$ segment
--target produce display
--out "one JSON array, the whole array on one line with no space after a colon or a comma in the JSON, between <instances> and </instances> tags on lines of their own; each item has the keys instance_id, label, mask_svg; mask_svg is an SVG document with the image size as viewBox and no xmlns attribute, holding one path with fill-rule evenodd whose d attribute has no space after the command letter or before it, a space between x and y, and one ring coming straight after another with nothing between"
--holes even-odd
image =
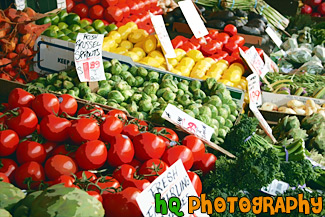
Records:
<instances>
[{"instance_id":1,"label":"produce display","mask_svg":"<svg viewBox=\"0 0 325 217\"><path fill-rule=\"evenodd\" d=\"M1 3L0 20L0 217L73 217L88 216L93 217L191 216L185 211L195 209L212 217L252 217L281 216L296 217L309 216L316 217L325 216L323 205L325 201L325 57L325 26L322 0L303 0L295 4L297 14L275 11L285 4L277 1L247 0L197 0L192 3L199 15L193 21L185 19L176 0L66 0L66 9L55 9L43 14L43 2L25 1L26 8L22 10L23 4L7 5L7 1ZM161 17L160 28L166 28L177 58L165 58L165 41L168 37L152 26L150 13ZM186 24L194 30L191 22L198 22L199 17L208 28L207 35L197 38L185 30ZM81 46L73 48L79 33L87 33ZM97 36L91 34L104 34L102 45ZM74 56L80 54L80 59Z\"/></svg>"},{"instance_id":2,"label":"produce display","mask_svg":"<svg viewBox=\"0 0 325 217\"><path fill-rule=\"evenodd\" d=\"M99 82L99 88L96 93L91 93L91 89L84 83L79 82L76 71L74 69L70 71L64 71L57 74L51 74L45 77L41 77L34 81L32 85L52 91L67 94L94 102L110 106L122 110L126 111L133 117L144 120L149 120L155 123L163 124L165 121L161 116L168 103L173 104L191 116L196 118L201 121L214 128L215 132L213 138L214 142L221 143L237 118L238 114L237 105L232 99L225 85L216 82L215 78L210 78L202 82L195 80L189 81L185 80L177 81L172 74L161 75L157 72L153 71L148 71L142 67L130 67L115 60L110 62L104 62L106 73L105 72L106 80Z\"/></svg>"}]
</instances>

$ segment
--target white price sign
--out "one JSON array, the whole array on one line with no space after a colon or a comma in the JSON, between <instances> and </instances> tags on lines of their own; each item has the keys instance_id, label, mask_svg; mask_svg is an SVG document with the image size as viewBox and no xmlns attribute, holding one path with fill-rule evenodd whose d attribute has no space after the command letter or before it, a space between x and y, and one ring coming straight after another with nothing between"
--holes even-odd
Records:
<instances>
[{"instance_id":1,"label":"white price sign","mask_svg":"<svg viewBox=\"0 0 325 217\"><path fill-rule=\"evenodd\" d=\"M288 183L274 179L271 184L268 186L261 189L262 192L269 194L273 196L276 196L278 194L282 194L290 187Z\"/></svg>"},{"instance_id":2,"label":"white price sign","mask_svg":"<svg viewBox=\"0 0 325 217\"><path fill-rule=\"evenodd\" d=\"M267 27L265 30L266 34L267 33L277 46L279 48L281 47L282 43L283 43L281 39L275 32L271 27Z\"/></svg>"},{"instance_id":3,"label":"white price sign","mask_svg":"<svg viewBox=\"0 0 325 217\"><path fill-rule=\"evenodd\" d=\"M185 18L195 37L198 38L205 37L203 36L208 35L208 31L204 24L204 23L201 18L195 7L193 2L190 0L184 0L186 1L182 1L178 2L179 6L183 13Z\"/></svg>"},{"instance_id":4,"label":"white price sign","mask_svg":"<svg viewBox=\"0 0 325 217\"><path fill-rule=\"evenodd\" d=\"M249 61L254 68L258 75L263 78L267 72L267 69L264 67L265 65L262 59L259 55L254 46L252 46L245 52L246 56L246 61Z\"/></svg>"},{"instance_id":5,"label":"white price sign","mask_svg":"<svg viewBox=\"0 0 325 217\"><path fill-rule=\"evenodd\" d=\"M15 2L17 10L21 10L25 9L26 5L26 0L15 0Z\"/></svg>"},{"instance_id":6,"label":"white price sign","mask_svg":"<svg viewBox=\"0 0 325 217\"><path fill-rule=\"evenodd\" d=\"M279 72L279 69L276 63L264 52L263 51L263 56L265 64L265 68L266 68L268 72Z\"/></svg>"},{"instance_id":7,"label":"white price sign","mask_svg":"<svg viewBox=\"0 0 325 217\"><path fill-rule=\"evenodd\" d=\"M163 20L162 15L152 15L150 12L150 17L156 33L163 48L165 52L165 57L168 58L176 58L176 54L175 52L172 44L167 31L166 28L165 24Z\"/></svg>"},{"instance_id":8,"label":"white price sign","mask_svg":"<svg viewBox=\"0 0 325 217\"><path fill-rule=\"evenodd\" d=\"M192 117L179 109L175 106L170 104L168 104L165 110L162 115L162 119L163 118L167 120L169 119L176 123L181 127L188 130L190 132L191 132L198 137L210 141L211 138L214 132L213 128L198 120Z\"/></svg>"},{"instance_id":9,"label":"white price sign","mask_svg":"<svg viewBox=\"0 0 325 217\"><path fill-rule=\"evenodd\" d=\"M75 65L80 82L90 82L104 80L106 79L105 76L102 57L102 47L104 35L100 34L93 34L79 33L76 40L74 54Z\"/></svg>"},{"instance_id":10,"label":"white price sign","mask_svg":"<svg viewBox=\"0 0 325 217\"><path fill-rule=\"evenodd\" d=\"M160 196L161 200L165 200L167 205L170 198L175 197L179 198L181 203L179 211L183 211L184 216L191 217L199 216L200 217L207 217L209 216L198 211L196 211L191 216L188 212L188 196L198 196L194 188L181 160L179 160L172 165L162 174L157 178L144 190L141 193L136 199L142 213L146 217L159 217L163 216L176 217L177 215L168 210L168 215L163 215L160 213L156 213L155 204L155 195L159 193L161 194Z\"/></svg>"},{"instance_id":11,"label":"white price sign","mask_svg":"<svg viewBox=\"0 0 325 217\"><path fill-rule=\"evenodd\" d=\"M261 91L259 81L260 83L259 76L255 74L251 74L246 78L248 83L248 87L249 97L250 105L252 104L256 107L261 106L262 104Z\"/></svg>"}]
</instances>

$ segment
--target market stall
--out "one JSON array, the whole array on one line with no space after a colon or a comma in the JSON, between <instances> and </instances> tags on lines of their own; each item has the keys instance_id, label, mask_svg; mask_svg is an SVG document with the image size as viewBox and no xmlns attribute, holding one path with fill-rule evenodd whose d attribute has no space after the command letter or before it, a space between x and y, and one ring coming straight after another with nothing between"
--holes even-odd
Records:
<instances>
[{"instance_id":1,"label":"market stall","mask_svg":"<svg viewBox=\"0 0 325 217\"><path fill-rule=\"evenodd\" d=\"M1 3L0 19L0 217L47 216L73 217L86 216L126 217L157 216L258 216L325 216L323 207L325 186L325 81L324 76L325 50L324 45L325 39L324 0L290 1L291 9L286 14L280 1L198 0L173 1L147 0L126 1L108 0L67 0L54 4L51 0L41 9L37 2L17 1L13 4Z\"/></svg>"}]
</instances>

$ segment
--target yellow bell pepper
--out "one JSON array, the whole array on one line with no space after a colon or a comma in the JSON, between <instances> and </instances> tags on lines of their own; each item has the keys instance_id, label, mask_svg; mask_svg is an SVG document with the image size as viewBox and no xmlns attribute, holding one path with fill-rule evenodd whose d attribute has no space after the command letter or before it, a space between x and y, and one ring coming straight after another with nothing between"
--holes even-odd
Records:
<instances>
[{"instance_id":1,"label":"yellow bell pepper","mask_svg":"<svg viewBox=\"0 0 325 217\"><path fill-rule=\"evenodd\" d=\"M127 49L128 50L132 49L133 48L133 44L129 41L125 40L122 40L120 44L120 47L123 47Z\"/></svg>"},{"instance_id":2,"label":"yellow bell pepper","mask_svg":"<svg viewBox=\"0 0 325 217\"><path fill-rule=\"evenodd\" d=\"M127 22L129 23L126 24L124 25L128 27L132 30L137 30L138 28L137 24L133 22Z\"/></svg>"},{"instance_id":3,"label":"yellow bell pepper","mask_svg":"<svg viewBox=\"0 0 325 217\"><path fill-rule=\"evenodd\" d=\"M123 55L125 55L128 51L126 48L122 47L118 47L113 49L112 50L111 52Z\"/></svg>"},{"instance_id":4,"label":"yellow bell pepper","mask_svg":"<svg viewBox=\"0 0 325 217\"><path fill-rule=\"evenodd\" d=\"M241 64L237 63L232 63L229 68L224 72L223 78L226 79L227 79L233 83L239 83L241 79L244 72L244 68Z\"/></svg>"},{"instance_id":5,"label":"yellow bell pepper","mask_svg":"<svg viewBox=\"0 0 325 217\"><path fill-rule=\"evenodd\" d=\"M168 58L168 62L171 66L175 67L178 63L177 59L175 58Z\"/></svg>"},{"instance_id":6,"label":"yellow bell pepper","mask_svg":"<svg viewBox=\"0 0 325 217\"><path fill-rule=\"evenodd\" d=\"M181 60L186 54L187 53L183 50L179 48L175 49L175 52L177 61L181 61Z\"/></svg>"},{"instance_id":7,"label":"yellow bell pepper","mask_svg":"<svg viewBox=\"0 0 325 217\"><path fill-rule=\"evenodd\" d=\"M145 57L146 55L146 54L142 48L138 47L135 47L131 49L131 51L136 53L140 58L141 59Z\"/></svg>"},{"instance_id":8,"label":"yellow bell pepper","mask_svg":"<svg viewBox=\"0 0 325 217\"><path fill-rule=\"evenodd\" d=\"M147 56L140 60L141 63L155 67L157 67L157 69L160 65L159 60L158 62L155 58Z\"/></svg>"},{"instance_id":9,"label":"yellow bell pepper","mask_svg":"<svg viewBox=\"0 0 325 217\"><path fill-rule=\"evenodd\" d=\"M155 36L153 35L148 36L145 40L143 45L143 49L147 54L150 53L150 52L155 50L157 46L157 40Z\"/></svg>"},{"instance_id":10,"label":"yellow bell pepper","mask_svg":"<svg viewBox=\"0 0 325 217\"><path fill-rule=\"evenodd\" d=\"M125 55L130 57L132 60L136 62L140 60L140 58L137 54L137 53L130 51L125 54Z\"/></svg>"},{"instance_id":11,"label":"yellow bell pepper","mask_svg":"<svg viewBox=\"0 0 325 217\"><path fill-rule=\"evenodd\" d=\"M122 37L121 34L117 31L113 31L109 32L109 33L107 37L104 38L108 38L103 40L113 40L117 43L120 43L122 41Z\"/></svg>"},{"instance_id":12,"label":"yellow bell pepper","mask_svg":"<svg viewBox=\"0 0 325 217\"><path fill-rule=\"evenodd\" d=\"M125 25L124 26L120 26L117 31L119 32L117 33L120 33L122 39L124 39L124 40L128 38L128 36L132 31L132 29Z\"/></svg>"},{"instance_id":13,"label":"yellow bell pepper","mask_svg":"<svg viewBox=\"0 0 325 217\"><path fill-rule=\"evenodd\" d=\"M173 69L169 71L171 72L178 75L182 75L182 73L178 70L173 68Z\"/></svg>"},{"instance_id":14,"label":"yellow bell pepper","mask_svg":"<svg viewBox=\"0 0 325 217\"><path fill-rule=\"evenodd\" d=\"M142 29L138 29L133 31L128 35L128 40L133 43L137 43L144 40L148 37L148 33L144 30Z\"/></svg>"},{"instance_id":15,"label":"yellow bell pepper","mask_svg":"<svg viewBox=\"0 0 325 217\"><path fill-rule=\"evenodd\" d=\"M234 83L226 79L223 78L218 81L228 86L234 87Z\"/></svg>"},{"instance_id":16,"label":"yellow bell pepper","mask_svg":"<svg viewBox=\"0 0 325 217\"><path fill-rule=\"evenodd\" d=\"M204 59L204 57L202 53L198 50L189 50L191 51L187 52L186 56L191 58L196 62L202 59Z\"/></svg>"}]
</instances>

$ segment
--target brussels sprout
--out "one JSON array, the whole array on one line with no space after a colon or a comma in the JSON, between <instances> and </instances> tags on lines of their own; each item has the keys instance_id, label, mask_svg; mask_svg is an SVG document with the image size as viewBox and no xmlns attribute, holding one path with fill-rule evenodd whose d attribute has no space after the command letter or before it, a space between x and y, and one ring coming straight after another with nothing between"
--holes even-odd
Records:
<instances>
[{"instance_id":1,"label":"brussels sprout","mask_svg":"<svg viewBox=\"0 0 325 217\"><path fill-rule=\"evenodd\" d=\"M156 101L157 102L153 102L152 105L153 106L152 110L157 109L155 108L159 108L160 104L160 103Z\"/></svg>"},{"instance_id":2,"label":"brussels sprout","mask_svg":"<svg viewBox=\"0 0 325 217\"><path fill-rule=\"evenodd\" d=\"M82 88L78 88L80 89L80 93L81 97L85 96L86 94L90 94L91 93L91 89L87 86L87 87Z\"/></svg>"},{"instance_id":3,"label":"brussels sprout","mask_svg":"<svg viewBox=\"0 0 325 217\"><path fill-rule=\"evenodd\" d=\"M137 66L133 66L128 70L133 76L137 76L137 72L138 68Z\"/></svg>"},{"instance_id":4,"label":"brussels sprout","mask_svg":"<svg viewBox=\"0 0 325 217\"><path fill-rule=\"evenodd\" d=\"M198 89L201 89L201 82L197 80L192 80L190 83L189 87L192 92L193 92Z\"/></svg>"},{"instance_id":5,"label":"brussels sprout","mask_svg":"<svg viewBox=\"0 0 325 217\"><path fill-rule=\"evenodd\" d=\"M235 117L237 116L235 116L231 114L231 116L230 114L228 118L233 124L235 122L237 118Z\"/></svg>"},{"instance_id":6,"label":"brussels sprout","mask_svg":"<svg viewBox=\"0 0 325 217\"><path fill-rule=\"evenodd\" d=\"M194 100L201 99L202 100L206 98L206 94L201 90L199 89L197 89L193 91L193 94Z\"/></svg>"},{"instance_id":7,"label":"brussels sprout","mask_svg":"<svg viewBox=\"0 0 325 217\"><path fill-rule=\"evenodd\" d=\"M145 112L149 112L153 107L150 99L150 101L148 100L141 100L139 103L139 110Z\"/></svg>"},{"instance_id":8,"label":"brussels sprout","mask_svg":"<svg viewBox=\"0 0 325 217\"><path fill-rule=\"evenodd\" d=\"M211 116L212 118L216 118L218 115L218 111L216 107L211 104L206 104L206 106L208 106L211 110Z\"/></svg>"},{"instance_id":9,"label":"brussels sprout","mask_svg":"<svg viewBox=\"0 0 325 217\"><path fill-rule=\"evenodd\" d=\"M142 93L142 101L150 101L151 103L151 97L148 95L144 93Z\"/></svg>"},{"instance_id":10,"label":"brussels sprout","mask_svg":"<svg viewBox=\"0 0 325 217\"><path fill-rule=\"evenodd\" d=\"M115 102L109 101L111 102L106 103L108 104L106 105L114 108L118 108L119 106L120 105Z\"/></svg>"},{"instance_id":11,"label":"brussels sprout","mask_svg":"<svg viewBox=\"0 0 325 217\"><path fill-rule=\"evenodd\" d=\"M228 113L227 109L226 109L222 107L217 107L219 115L220 117L221 115L224 119L228 118L229 113Z\"/></svg>"},{"instance_id":12,"label":"brussels sprout","mask_svg":"<svg viewBox=\"0 0 325 217\"><path fill-rule=\"evenodd\" d=\"M162 97L165 99L163 100L170 101L174 101L176 97L176 94L171 91L165 91Z\"/></svg>"},{"instance_id":13,"label":"brussels sprout","mask_svg":"<svg viewBox=\"0 0 325 217\"><path fill-rule=\"evenodd\" d=\"M112 90L112 86L111 85L107 83L107 85L101 87L97 90L97 94L103 97L107 97L108 93Z\"/></svg>"},{"instance_id":14,"label":"brussels sprout","mask_svg":"<svg viewBox=\"0 0 325 217\"><path fill-rule=\"evenodd\" d=\"M117 64L113 64L111 67L111 71L112 75L118 75L123 71L122 66L120 63L115 63Z\"/></svg>"},{"instance_id":15,"label":"brussels sprout","mask_svg":"<svg viewBox=\"0 0 325 217\"><path fill-rule=\"evenodd\" d=\"M103 81L98 81L98 84L99 88L108 84L108 81L106 80L101 80Z\"/></svg>"},{"instance_id":16,"label":"brussels sprout","mask_svg":"<svg viewBox=\"0 0 325 217\"><path fill-rule=\"evenodd\" d=\"M188 95L192 98L193 98L193 94L189 91L184 91L184 93Z\"/></svg>"},{"instance_id":17,"label":"brussels sprout","mask_svg":"<svg viewBox=\"0 0 325 217\"><path fill-rule=\"evenodd\" d=\"M108 85L109 83L112 87L116 85L115 84L116 82L112 80L108 80Z\"/></svg>"},{"instance_id":18,"label":"brussels sprout","mask_svg":"<svg viewBox=\"0 0 325 217\"><path fill-rule=\"evenodd\" d=\"M130 90L131 88L126 81L120 80L122 81L116 82L116 83L114 87L115 89L120 91L125 90Z\"/></svg>"},{"instance_id":19,"label":"brussels sprout","mask_svg":"<svg viewBox=\"0 0 325 217\"><path fill-rule=\"evenodd\" d=\"M226 100L232 100L232 98L230 94L230 91L226 89L219 89L221 90L217 90L215 93L215 95L219 96L222 102L225 103L226 103Z\"/></svg>"},{"instance_id":20,"label":"brussels sprout","mask_svg":"<svg viewBox=\"0 0 325 217\"><path fill-rule=\"evenodd\" d=\"M199 115L199 107L201 107L197 105L199 104L192 104L188 106L187 109L192 111L192 112L196 115L194 116Z\"/></svg>"},{"instance_id":21,"label":"brussels sprout","mask_svg":"<svg viewBox=\"0 0 325 217\"><path fill-rule=\"evenodd\" d=\"M138 107L136 102L133 101L125 107L127 111L131 114L137 112Z\"/></svg>"},{"instance_id":22,"label":"brussels sprout","mask_svg":"<svg viewBox=\"0 0 325 217\"><path fill-rule=\"evenodd\" d=\"M176 92L176 95L183 95L185 93L184 90L180 89Z\"/></svg>"},{"instance_id":23,"label":"brussels sprout","mask_svg":"<svg viewBox=\"0 0 325 217\"><path fill-rule=\"evenodd\" d=\"M192 102L189 95L185 94L181 96L177 96L177 98L176 96L177 102L186 107L187 106Z\"/></svg>"},{"instance_id":24,"label":"brussels sprout","mask_svg":"<svg viewBox=\"0 0 325 217\"><path fill-rule=\"evenodd\" d=\"M58 89L56 87L52 85L48 85L46 88L46 90L50 91L54 91L54 92Z\"/></svg>"},{"instance_id":25,"label":"brussels sprout","mask_svg":"<svg viewBox=\"0 0 325 217\"><path fill-rule=\"evenodd\" d=\"M215 127L218 128L219 128L219 123L216 119L212 119L211 122L211 123L214 129Z\"/></svg>"},{"instance_id":26,"label":"brussels sprout","mask_svg":"<svg viewBox=\"0 0 325 217\"><path fill-rule=\"evenodd\" d=\"M112 81L117 82L121 81L123 79L118 75L113 75L111 79Z\"/></svg>"},{"instance_id":27,"label":"brussels sprout","mask_svg":"<svg viewBox=\"0 0 325 217\"><path fill-rule=\"evenodd\" d=\"M142 94L137 93L132 95L130 100L133 101L137 102L141 100L142 98Z\"/></svg>"},{"instance_id":28,"label":"brussels sprout","mask_svg":"<svg viewBox=\"0 0 325 217\"><path fill-rule=\"evenodd\" d=\"M156 123L158 124L162 124L166 121L161 117L164 111L165 110L155 110L151 115L151 120Z\"/></svg>"},{"instance_id":29,"label":"brussels sprout","mask_svg":"<svg viewBox=\"0 0 325 217\"><path fill-rule=\"evenodd\" d=\"M63 88L64 88L68 90L73 88L74 86L75 85L71 82L66 80L64 81L63 82Z\"/></svg>"},{"instance_id":30,"label":"brussels sprout","mask_svg":"<svg viewBox=\"0 0 325 217\"><path fill-rule=\"evenodd\" d=\"M134 86L138 86L137 83L137 82L136 78L131 75L129 76L124 80L129 84L127 85Z\"/></svg>"},{"instance_id":31,"label":"brussels sprout","mask_svg":"<svg viewBox=\"0 0 325 217\"><path fill-rule=\"evenodd\" d=\"M123 102L119 104L121 105L119 106L125 107L129 105L128 103L124 102Z\"/></svg>"},{"instance_id":32,"label":"brussels sprout","mask_svg":"<svg viewBox=\"0 0 325 217\"><path fill-rule=\"evenodd\" d=\"M138 67L137 74L139 76L143 77L144 78L148 75L148 71L144 68L142 67Z\"/></svg>"},{"instance_id":33,"label":"brussels sprout","mask_svg":"<svg viewBox=\"0 0 325 217\"><path fill-rule=\"evenodd\" d=\"M138 87L142 85L144 82L144 78L140 76L136 76L135 79L134 86Z\"/></svg>"},{"instance_id":34,"label":"brussels sprout","mask_svg":"<svg viewBox=\"0 0 325 217\"><path fill-rule=\"evenodd\" d=\"M111 62L107 61L104 61L103 63L104 71L106 72L110 71L112 65Z\"/></svg>"},{"instance_id":35,"label":"brussels sprout","mask_svg":"<svg viewBox=\"0 0 325 217\"><path fill-rule=\"evenodd\" d=\"M158 98L155 94L151 94L149 95L150 97L152 102L156 102L158 99Z\"/></svg>"},{"instance_id":36,"label":"brussels sprout","mask_svg":"<svg viewBox=\"0 0 325 217\"><path fill-rule=\"evenodd\" d=\"M226 127L231 128L233 127L233 124L231 120L227 119L226 118L225 125Z\"/></svg>"},{"instance_id":37,"label":"brussels sprout","mask_svg":"<svg viewBox=\"0 0 325 217\"><path fill-rule=\"evenodd\" d=\"M194 112L188 109L186 109L183 111L192 117L196 118L195 117L195 116Z\"/></svg>"},{"instance_id":38,"label":"brussels sprout","mask_svg":"<svg viewBox=\"0 0 325 217\"><path fill-rule=\"evenodd\" d=\"M211 122L211 118L205 114L201 115L200 115L196 117L197 119L210 126Z\"/></svg>"},{"instance_id":39,"label":"brussels sprout","mask_svg":"<svg viewBox=\"0 0 325 217\"><path fill-rule=\"evenodd\" d=\"M103 97L99 95L96 95L96 99L95 102L101 104L106 105L107 104L107 100Z\"/></svg>"},{"instance_id":40,"label":"brussels sprout","mask_svg":"<svg viewBox=\"0 0 325 217\"><path fill-rule=\"evenodd\" d=\"M223 126L222 129L224 129L226 132L227 134L230 130L230 128L226 126Z\"/></svg>"},{"instance_id":41,"label":"brussels sprout","mask_svg":"<svg viewBox=\"0 0 325 217\"><path fill-rule=\"evenodd\" d=\"M110 80L112 76L112 74L110 73L105 73L105 76L106 80Z\"/></svg>"},{"instance_id":42,"label":"brussels sprout","mask_svg":"<svg viewBox=\"0 0 325 217\"><path fill-rule=\"evenodd\" d=\"M181 110L184 110L184 107L182 105L179 104L175 106Z\"/></svg>"},{"instance_id":43,"label":"brussels sprout","mask_svg":"<svg viewBox=\"0 0 325 217\"><path fill-rule=\"evenodd\" d=\"M81 89L82 88L88 88L88 84L85 82L81 82L76 86Z\"/></svg>"},{"instance_id":44,"label":"brussels sprout","mask_svg":"<svg viewBox=\"0 0 325 217\"><path fill-rule=\"evenodd\" d=\"M203 85L204 89L208 91L212 90L212 89L216 83L217 83L215 78L207 78L203 83Z\"/></svg>"},{"instance_id":45,"label":"brussels sprout","mask_svg":"<svg viewBox=\"0 0 325 217\"><path fill-rule=\"evenodd\" d=\"M122 90L121 92L123 96L125 99L123 100L127 101L132 95L133 97L134 91L132 90Z\"/></svg>"},{"instance_id":46,"label":"brussels sprout","mask_svg":"<svg viewBox=\"0 0 325 217\"><path fill-rule=\"evenodd\" d=\"M171 74L167 73L162 77L162 81L167 80L165 79L169 79L173 80L174 78L175 77Z\"/></svg>"},{"instance_id":47,"label":"brussels sprout","mask_svg":"<svg viewBox=\"0 0 325 217\"><path fill-rule=\"evenodd\" d=\"M67 73L68 72L63 71L61 72L59 72L58 79L63 80L61 81L66 81L67 80L68 81L72 81L72 78L69 77ZM45 80L46 82L46 79Z\"/></svg>"},{"instance_id":48,"label":"brussels sprout","mask_svg":"<svg viewBox=\"0 0 325 217\"><path fill-rule=\"evenodd\" d=\"M75 87L71 89L75 92L75 93L78 97L80 93L80 92L79 88Z\"/></svg>"},{"instance_id":49,"label":"brussels sprout","mask_svg":"<svg viewBox=\"0 0 325 217\"><path fill-rule=\"evenodd\" d=\"M149 83L148 85L144 86L144 92L149 95L152 94L156 94L156 92L157 92L159 88L159 84L155 82L153 83Z\"/></svg>"},{"instance_id":50,"label":"brussels sprout","mask_svg":"<svg viewBox=\"0 0 325 217\"><path fill-rule=\"evenodd\" d=\"M231 113L231 110L229 106L227 104L223 104L221 107L227 110L228 113L228 117Z\"/></svg>"},{"instance_id":51,"label":"brussels sprout","mask_svg":"<svg viewBox=\"0 0 325 217\"><path fill-rule=\"evenodd\" d=\"M208 102L211 98L212 97L208 96L206 97L201 101L205 104L206 103L208 103Z\"/></svg>"},{"instance_id":52,"label":"brussels sprout","mask_svg":"<svg viewBox=\"0 0 325 217\"><path fill-rule=\"evenodd\" d=\"M219 127L221 127L225 125L225 119L223 117L219 116L218 115L215 119L219 122Z\"/></svg>"},{"instance_id":53,"label":"brussels sprout","mask_svg":"<svg viewBox=\"0 0 325 217\"><path fill-rule=\"evenodd\" d=\"M57 80L55 81L54 81L53 85L58 89L62 89L63 82L61 80Z\"/></svg>"},{"instance_id":54,"label":"brussels sprout","mask_svg":"<svg viewBox=\"0 0 325 217\"><path fill-rule=\"evenodd\" d=\"M120 106L116 108L122 111L127 112L126 108L120 105Z\"/></svg>"},{"instance_id":55,"label":"brussels sprout","mask_svg":"<svg viewBox=\"0 0 325 217\"><path fill-rule=\"evenodd\" d=\"M207 103L212 105L216 107L220 107L222 104L222 102L218 96L212 96L208 102Z\"/></svg>"},{"instance_id":56,"label":"brussels sprout","mask_svg":"<svg viewBox=\"0 0 325 217\"><path fill-rule=\"evenodd\" d=\"M159 78L159 73L154 71L152 71L148 73L147 80L151 82L158 82Z\"/></svg>"},{"instance_id":57,"label":"brussels sprout","mask_svg":"<svg viewBox=\"0 0 325 217\"><path fill-rule=\"evenodd\" d=\"M232 112L232 116L233 115L237 117L239 114L238 110L234 110L236 111Z\"/></svg>"},{"instance_id":58,"label":"brussels sprout","mask_svg":"<svg viewBox=\"0 0 325 217\"><path fill-rule=\"evenodd\" d=\"M200 99L193 101L197 104L202 104L202 100Z\"/></svg>"},{"instance_id":59,"label":"brussels sprout","mask_svg":"<svg viewBox=\"0 0 325 217\"><path fill-rule=\"evenodd\" d=\"M47 83L52 84L54 84L55 81L58 80L58 74L50 74L46 76L46 79ZM39 80L38 78L37 81Z\"/></svg>"},{"instance_id":60,"label":"brussels sprout","mask_svg":"<svg viewBox=\"0 0 325 217\"><path fill-rule=\"evenodd\" d=\"M112 99L116 100L117 103L120 103L124 101L125 99L123 95L117 90L112 90L114 91L110 91L108 94L107 99Z\"/></svg>"},{"instance_id":61,"label":"brussels sprout","mask_svg":"<svg viewBox=\"0 0 325 217\"><path fill-rule=\"evenodd\" d=\"M141 112L143 116L144 121L145 120L148 120L149 115L148 112Z\"/></svg>"},{"instance_id":62,"label":"brussels sprout","mask_svg":"<svg viewBox=\"0 0 325 217\"><path fill-rule=\"evenodd\" d=\"M187 85L185 82L182 82L186 80L183 80L177 84L178 88L184 91L188 91L189 89L188 83Z\"/></svg>"},{"instance_id":63,"label":"brussels sprout","mask_svg":"<svg viewBox=\"0 0 325 217\"><path fill-rule=\"evenodd\" d=\"M61 94L65 94L69 91L66 89L61 89L60 92Z\"/></svg>"},{"instance_id":64,"label":"brussels sprout","mask_svg":"<svg viewBox=\"0 0 325 217\"><path fill-rule=\"evenodd\" d=\"M159 97L163 97L161 96L165 93L163 92L170 91L172 90L168 87L166 88L162 88L158 90L156 94L158 98Z\"/></svg>"},{"instance_id":65,"label":"brussels sprout","mask_svg":"<svg viewBox=\"0 0 325 217\"><path fill-rule=\"evenodd\" d=\"M178 90L178 88L175 82L176 81L174 81L170 79L167 79L163 81L162 82L160 86L162 88L169 87L172 91L176 93Z\"/></svg>"},{"instance_id":66,"label":"brussels sprout","mask_svg":"<svg viewBox=\"0 0 325 217\"><path fill-rule=\"evenodd\" d=\"M139 87L136 92L139 93L143 93L143 91L144 87Z\"/></svg>"},{"instance_id":67,"label":"brussels sprout","mask_svg":"<svg viewBox=\"0 0 325 217\"><path fill-rule=\"evenodd\" d=\"M83 98L83 99L87 100L91 102L96 102L97 97L96 96L94 93L88 93L84 95Z\"/></svg>"},{"instance_id":68,"label":"brussels sprout","mask_svg":"<svg viewBox=\"0 0 325 217\"><path fill-rule=\"evenodd\" d=\"M156 101L159 102L161 104L167 104L167 102L161 97Z\"/></svg>"},{"instance_id":69,"label":"brussels sprout","mask_svg":"<svg viewBox=\"0 0 325 217\"><path fill-rule=\"evenodd\" d=\"M124 71L128 71L130 67L129 65L125 64L121 64L123 72Z\"/></svg>"},{"instance_id":70,"label":"brussels sprout","mask_svg":"<svg viewBox=\"0 0 325 217\"><path fill-rule=\"evenodd\" d=\"M132 76L133 76L130 72L126 71L123 71L120 75L125 81L127 77Z\"/></svg>"},{"instance_id":71,"label":"brussels sprout","mask_svg":"<svg viewBox=\"0 0 325 217\"><path fill-rule=\"evenodd\" d=\"M227 133L225 129L221 128L218 130L218 136L222 138L223 139L225 139Z\"/></svg>"},{"instance_id":72,"label":"brussels sprout","mask_svg":"<svg viewBox=\"0 0 325 217\"><path fill-rule=\"evenodd\" d=\"M140 112L134 112L136 113L132 113L132 116L140 120L144 120L144 114Z\"/></svg>"},{"instance_id":73,"label":"brussels sprout","mask_svg":"<svg viewBox=\"0 0 325 217\"><path fill-rule=\"evenodd\" d=\"M199 108L199 114L201 115L205 115L209 117L213 116L212 115L211 109L207 106L203 106Z\"/></svg>"},{"instance_id":74,"label":"brussels sprout","mask_svg":"<svg viewBox=\"0 0 325 217\"><path fill-rule=\"evenodd\" d=\"M235 112L236 109L237 111L237 104L232 100L231 102L227 104L229 107L231 111L231 113Z\"/></svg>"}]
</instances>

